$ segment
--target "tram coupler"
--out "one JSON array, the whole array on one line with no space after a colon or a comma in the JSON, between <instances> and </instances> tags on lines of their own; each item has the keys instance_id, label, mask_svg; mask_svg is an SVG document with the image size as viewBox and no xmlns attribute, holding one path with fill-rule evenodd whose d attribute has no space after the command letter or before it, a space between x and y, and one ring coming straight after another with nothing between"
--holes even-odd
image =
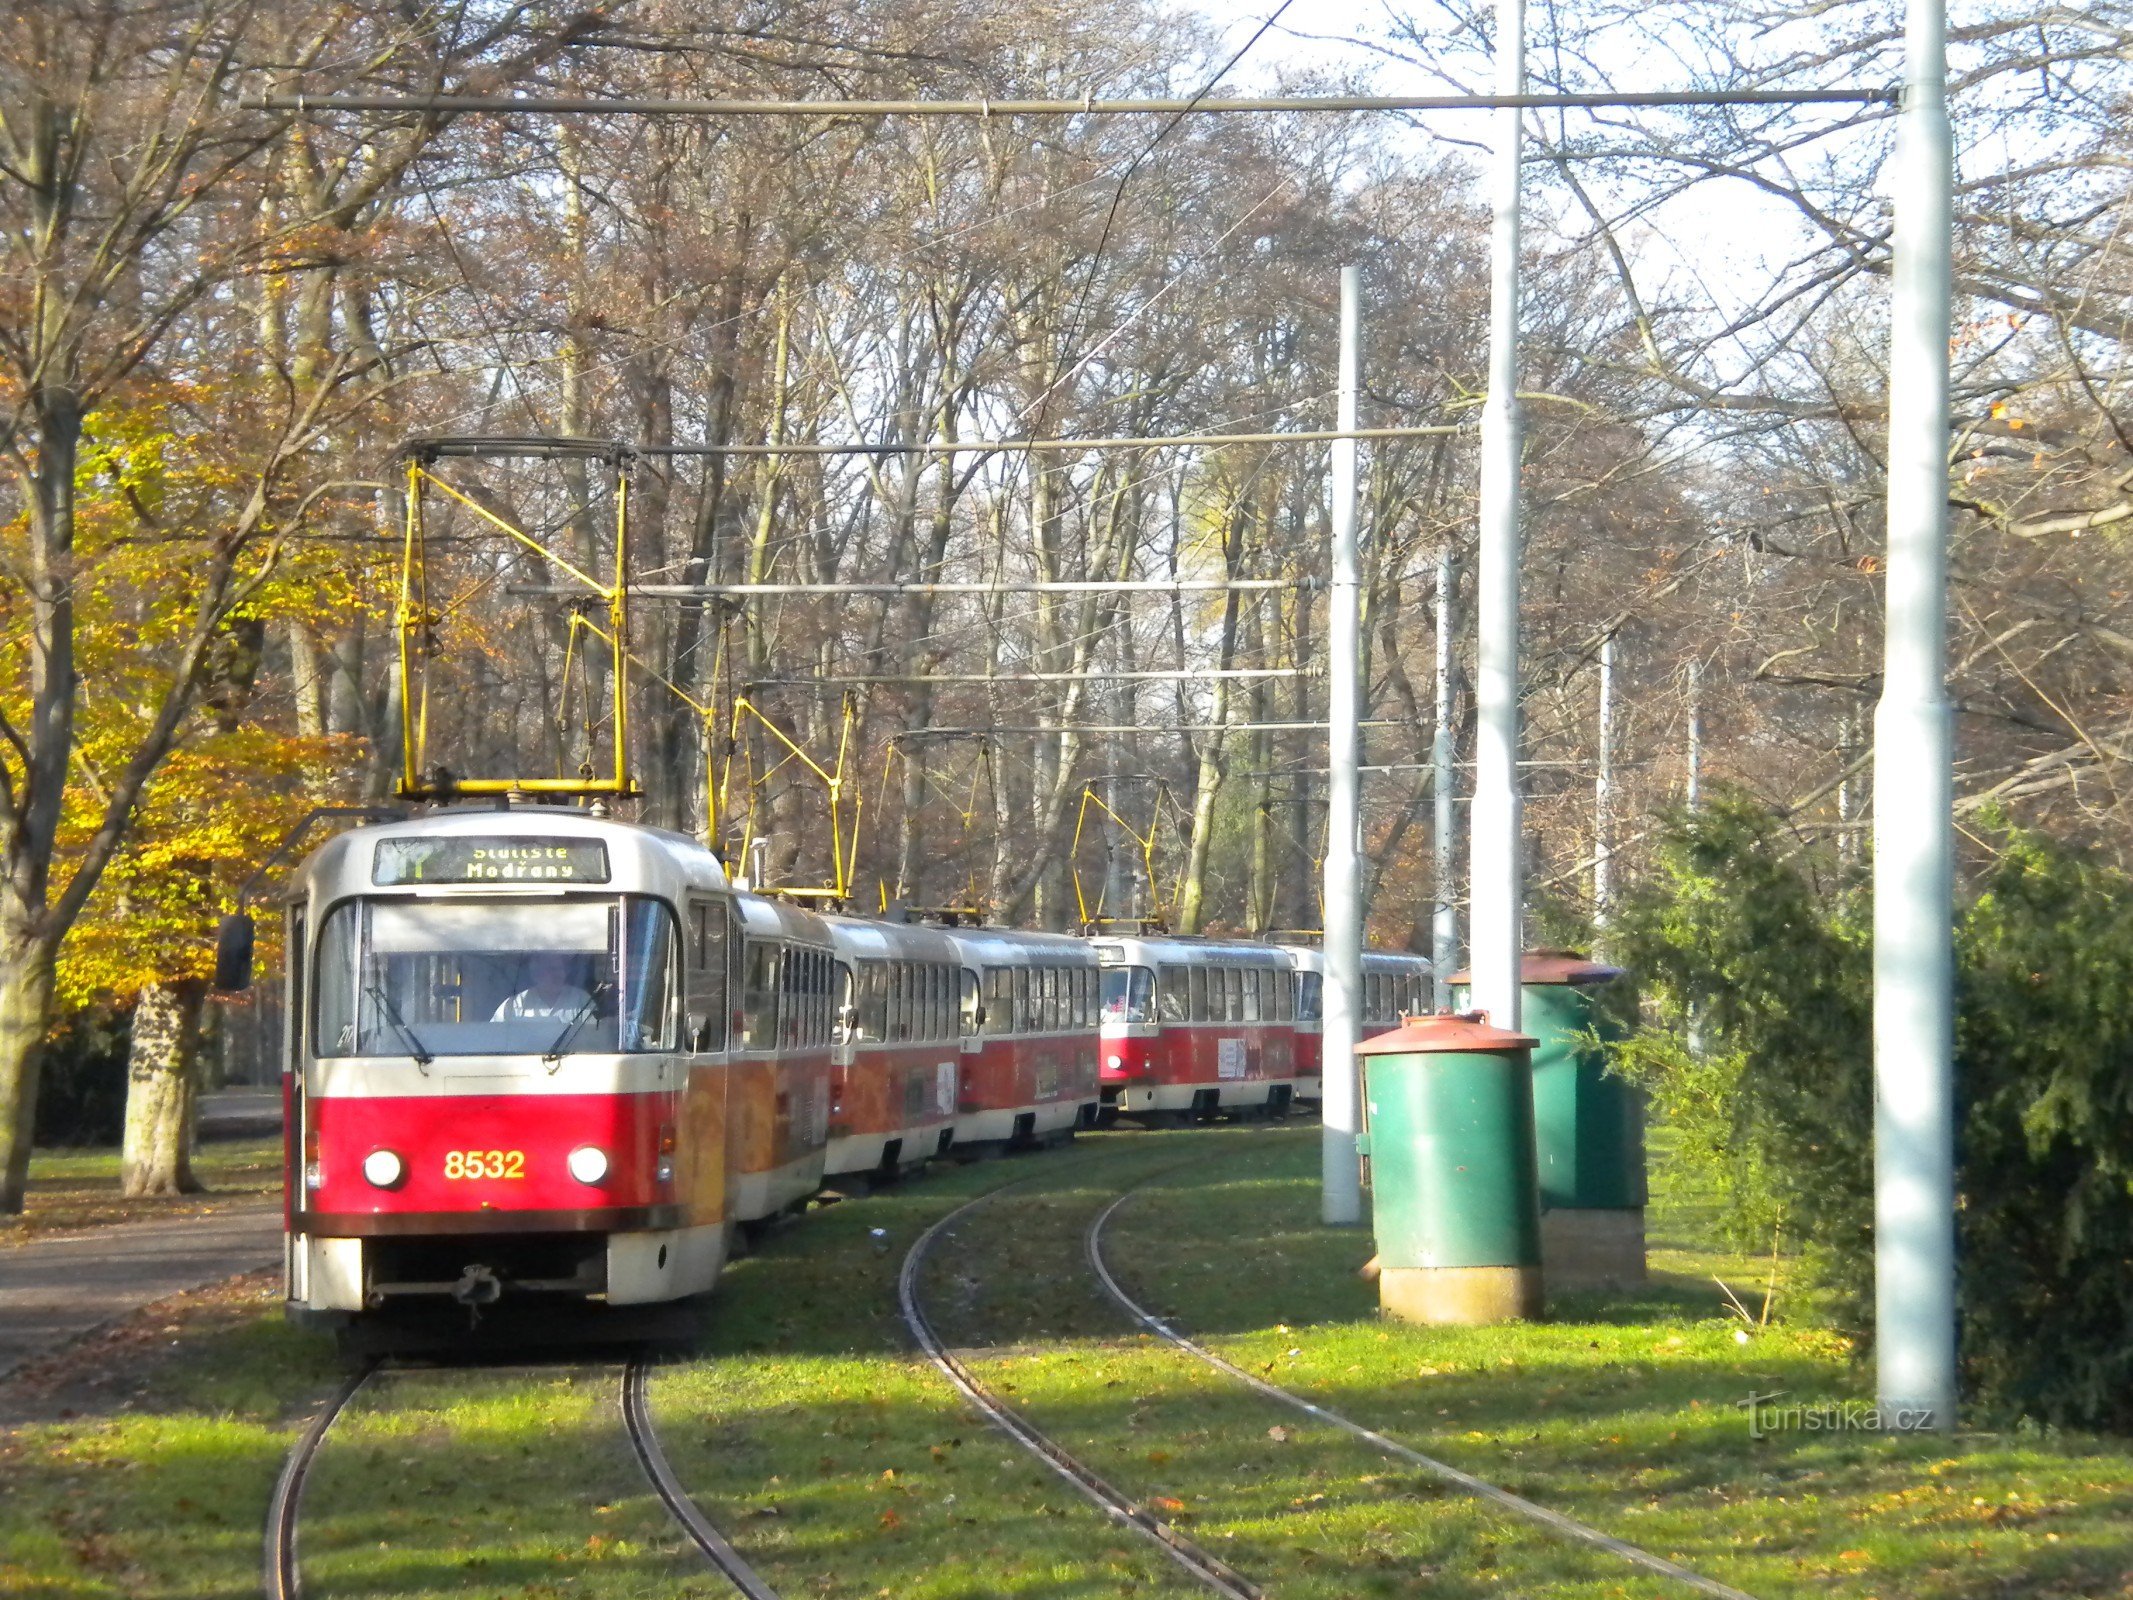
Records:
<instances>
[{"instance_id":1,"label":"tram coupler","mask_svg":"<svg viewBox=\"0 0 2133 1600\"><path fill-rule=\"evenodd\" d=\"M466 1267L460 1280L454 1283L450 1291L452 1298L462 1305L472 1308L494 1304L500 1299L503 1285L492 1268L476 1263Z\"/></svg>"}]
</instances>

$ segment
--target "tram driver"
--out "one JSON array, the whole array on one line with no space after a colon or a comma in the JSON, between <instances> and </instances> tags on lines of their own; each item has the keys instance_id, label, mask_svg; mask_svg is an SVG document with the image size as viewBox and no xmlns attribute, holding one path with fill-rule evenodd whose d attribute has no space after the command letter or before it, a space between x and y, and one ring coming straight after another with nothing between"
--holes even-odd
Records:
<instances>
[{"instance_id":1,"label":"tram driver","mask_svg":"<svg viewBox=\"0 0 2133 1600\"><path fill-rule=\"evenodd\" d=\"M537 952L527 962L528 986L500 1003L490 1020L500 1022L531 1020L569 1021L578 1017L593 1003L590 993L571 982L571 957L557 952Z\"/></svg>"}]
</instances>

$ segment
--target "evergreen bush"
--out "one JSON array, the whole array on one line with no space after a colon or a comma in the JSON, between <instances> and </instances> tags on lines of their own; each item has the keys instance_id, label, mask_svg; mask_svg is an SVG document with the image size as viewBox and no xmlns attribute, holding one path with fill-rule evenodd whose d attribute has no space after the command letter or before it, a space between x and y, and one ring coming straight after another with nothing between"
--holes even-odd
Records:
<instances>
[{"instance_id":1,"label":"evergreen bush","mask_svg":"<svg viewBox=\"0 0 2133 1600\"><path fill-rule=\"evenodd\" d=\"M2133 882L2051 839L1991 819L1982 833L1995 852L1957 926L1958 1224L1965 1401L1974 1414L2133 1430ZM1720 795L1703 812L1671 818L1661 831L1654 873L1627 899L1612 946L1643 984L1647 1024L1616 1050L1617 1069L1642 1084L1678 1133L1678 1151L1719 1193L1734 1242L1767 1249L1778 1230L1796 1241L1840 1322L1866 1346L1873 1325L1871 955L1867 896L1800 845L1768 810L1738 795Z\"/></svg>"}]
</instances>

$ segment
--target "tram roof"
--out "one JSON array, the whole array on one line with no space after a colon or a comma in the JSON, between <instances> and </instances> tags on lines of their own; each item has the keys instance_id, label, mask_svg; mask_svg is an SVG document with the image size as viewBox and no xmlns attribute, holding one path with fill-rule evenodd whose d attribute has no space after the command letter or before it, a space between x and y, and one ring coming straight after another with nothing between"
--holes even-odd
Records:
<instances>
[{"instance_id":1,"label":"tram roof","mask_svg":"<svg viewBox=\"0 0 2133 1600\"><path fill-rule=\"evenodd\" d=\"M1101 956L1115 952L1127 962L1168 961L1174 964L1216 959L1287 968L1291 965L1286 950L1270 944L1246 940L1230 940L1178 935L1146 936L1106 935L1090 940Z\"/></svg>"},{"instance_id":2,"label":"tram roof","mask_svg":"<svg viewBox=\"0 0 2133 1600\"><path fill-rule=\"evenodd\" d=\"M1089 942L1075 935L1038 930L1025 930L991 927L949 929L949 936L962 950L966 959L982 965L1011 966L1065 964L1095 964L1097 957Z\"/></svg>"},{"instance_id":3,"label":"tram roof","mask_svg":"<svg viewBox=\"0 0 2133 1600\"><path fill-rule=\"evenodd\" d=\"M1366 949L1361 953L1365 969L1435 971L1429 958L1413 952ZM1322 945L1308 945L1283 942L1274 947L1287 953L1299 971L1322 972L1324 968L1324 950Z\"/></svg>"}]
</instances>

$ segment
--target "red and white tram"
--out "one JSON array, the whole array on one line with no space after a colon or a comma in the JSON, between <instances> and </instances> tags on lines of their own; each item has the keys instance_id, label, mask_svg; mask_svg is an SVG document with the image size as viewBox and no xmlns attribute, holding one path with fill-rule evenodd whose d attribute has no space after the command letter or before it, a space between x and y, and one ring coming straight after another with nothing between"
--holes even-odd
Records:
<instances>
[{"instance_id":1,"label":"red and white tram","mask_svg":"<svg viewBox=\"0 0 2133 1600\"><path fill-rule=\"evenodd\" d=\"M837 949L839 1010L836 1062L824 1171L829 1178L858 1173L894 1174L945 1151L955 1135L961 1056L963 970L958 947L937 928L834 916L827 919Z\"/></svg>"},{"instance_id":2,"label":"red and white tram","mask_svg":"<svg viewBox=\"0 0 2133 1600\"><path fill-rule=\"evenodd\" d=\"M994 1147L1049 1142L1076 1127L1093 1123L1099 1099L1097 1017L1099 974L1096 954L1084 940L1065 935L983 928L951 930L963 967L964 1049L956 1135L957 1147Z\"/></svg>"},{"instance_id":3,"label":"red and white tram","mask_svg":"<svg viewBox=\"0 0 2133 1600\"><path fill-rule=\"evenodd\" d=\"M1433 966L1427 958L1403 952L1364 951L1363 956L1364 1000L1359 1037L1366 1039L1390 1030L1407 1016L1434 1011ZM1314 1102L1322 1100L1323 949L1317 946L1284 945L1284 949L1295 967L1295 1027L1296 1099Z\"/></svg>"},{"instance_id":4,"label":"red and white tram","mask_svg":"<svg viewBox=\"0 0 2133 1600\"><path fill-rule=\"evenodd\" d=\"M347 833L321 846L295 877L288 900L288 1298L294 1312L332 1318L442 1295L481 1305L508 1290L552 1291L624 1304L674 1299L712 1287L737 1223L770 1215L818 1188L829 1101L832 947L827 925L810 913L732 893L716 858L688 838L559 809L448 812Z\"/></svg>"},{"instance_id":5,"label":"red and white tram","mask_svg":"<svg viewBox=\"0 0 2133 1600\"><path fill-rule=\"evenodd\" d=\"M1207 1118L1218 1111L1262 1109L1284 1114L1294 1092L1294 969L1287 953L1271 945L1175 937L1132 937L1093 940L1103 971L1100 1054L1104 1110L1168 1119L1184 1116Z\"/></svg>"}]
</instances>

